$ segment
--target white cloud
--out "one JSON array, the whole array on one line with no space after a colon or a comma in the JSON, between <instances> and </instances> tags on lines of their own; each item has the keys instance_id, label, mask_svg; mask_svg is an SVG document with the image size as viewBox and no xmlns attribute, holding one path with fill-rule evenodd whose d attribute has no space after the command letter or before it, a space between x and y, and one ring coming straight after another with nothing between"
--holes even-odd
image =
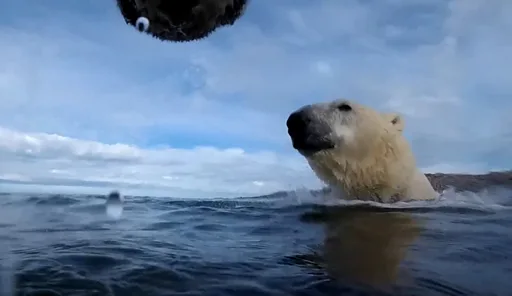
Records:
<instances>
[{"instance_id":1,"label":"white cloud","mask_svg":"<svg viewBox=\"0 0 512 296\"><path fill-rule=\"evenodd\" d=\"M298 183L305 187L318 188L320 184L314 177L305 163L298 157L291 157L266 151L254 153L248 153L239 148L219 149L212 147L198 147L191 149L177 149L169 148L147 149L125 144L105 144L97 142L80 140L51 134L37 133L26 133L0 128L0 155L3 160L0 169L0 182L18 184L23 183L99 187L103 190L118 189L141 192L145 191L163 195L206 197L216 196L233 196L266 194L281 190L294 190Z\"/></svg>"},{"instance_id":2,"label":"white cloud","mask_svg":"<svg viewBox=\"0 0 512 296\"><path fill-rule=\"evenodd\" d=\"M113 1L86 1L78 2L25 0L11 3L0 15L4 22L0 30L0 123L2 136L0 176L11 183L63 184L138 188L142 192L157 190L175 195L254 194L318 183L298 154L291 149L284 123L289 112L304 104L341 97L354 99L382 110L402 112L406 121L405 134L411 142L421 167L430 169L485 170L512 166L511 137L512 53L512 1L451 0L313 1L305 0L253 1L246 14L235 26L222 29L203 41L181 44L164 43L139 33L124 23Z\"/></svg>"}]
</instances>

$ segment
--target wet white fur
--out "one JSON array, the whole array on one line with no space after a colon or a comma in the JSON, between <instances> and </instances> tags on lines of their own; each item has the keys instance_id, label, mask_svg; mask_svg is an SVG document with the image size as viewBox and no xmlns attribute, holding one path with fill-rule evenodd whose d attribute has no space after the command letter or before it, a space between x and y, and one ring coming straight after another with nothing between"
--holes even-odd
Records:
<instances>
[{"instance_id":1,"label":"wet white fur","mask_svg":"<svg viewBox=\"0 0 512 296\"><path fill-rule=\"evenodd\" d=\"M434 190L425 175L417 169L415 159L408 143L402 134L404 122L400 115L380 113L368 107L349 101L343 100L352 106L352 111L346 112L334 110L339 101L313 105L313 111L316 118L328 124L331 129L330 139L335 141L335 148L318 152L312 155L307 155L306 158L310 166L319 178L332 187L341 191L346 199L366 200L387 203L396 201L417 200L428 200L437 198L439 194Z\"/></svg>"}]
</instances>

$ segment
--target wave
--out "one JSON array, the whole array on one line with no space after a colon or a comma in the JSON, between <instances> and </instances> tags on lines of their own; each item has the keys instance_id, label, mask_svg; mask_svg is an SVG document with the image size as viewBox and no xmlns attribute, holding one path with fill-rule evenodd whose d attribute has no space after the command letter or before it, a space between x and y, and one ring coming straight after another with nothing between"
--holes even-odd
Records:
<instances>
[{"instance_id":1,"label":"wave","mask_svg":"<svg viewBox=\"0 0 512 296\"><path fill-rule=\"evenodd\" d=\"M498 278L508 268L502 259L509 255L509 213L493 214L512 210L512 190L494 188L472 193L446 189L438 200L384 204L370 202L341 200L331 193L323 191L298 190L254 197L204 199L158 198L143 196L124 196L124 215L112 219L107 212L108 195L25 195L13 194L3 195L0 201L0 235L6 242L0 253L0 295L13 295L18 291L52 287L62 294L73 295L68 283L72 280L90 294L112 288L122 295L138 289L148 295L157 288L175 291L188 289L191 295L206 287L222 292L237 288L246 289L247 293L273 295L303 293L309 289L313 295L321 295L328 290L334 294L354 286L348 282L335 283L331 278L354 278L392 281L391 272L401 261L401 246L407 244L415 258L414 264L403 261L417 281L403 286L408 289L423 289L431 292L442 288L448 276L438 277L436 273L443 269L450 270L456 263L468 269L468 260L483 262L489 275L487 279ZM359 275L357 267L376 254L381 254L380 259L365 267L364 273ZM471 292L472 281L464 281L465 290L461 290L451 278L448 288ZM254 278L250 283L238 286L227 279ZM262 293L274 285L280 288L274 293ZM105 271L100 277L90 276L101 269ZM204 280L224 285L215 288ZM88 270L89 276L81 275L82 270ZM186 286L187 281L195 281L193 286Z\"/></svg>"},{"instance_id":2,"label":"wave","mask_svg":"<svg viewBox=\"0 0 512 296\"><path fill-rule=\"evenodd\" d=\"M210 198L204 199L151 197L147 196L124 196L124 200L111 201L108 195L81 195L39 194L25 195L12 193L1 195L0 205L4 214L0 218L0 228L10 227L18 221L20 225L32 225L28 213L51 216L53 211L62 212L79 217L83 223L106 223L113 220L135 219L133 215L142 215L149 210L166 211L165 215L190 215L190 210L199 215L239 219L267 219L276 215L301 216L301 220L322 220L327 217L329 212L336 211L338 216L340 211L407 212L418 214L426 213L465 214L487 215L512 210L512 189L503 186L499 187L494 184L477 192L465 191L451 187L444 189L438 199L430 201L414 201L386 204L378 202L340 199L334 192L326 188L319 190L299 189L287 192L283 191L261 196L230 198ZM466 176L436 175L437 180L450 179L442 183L460 183ZM470 176L471 180L484 178L480 176ZM101 225L94 225L92 229L103 229ZM50 212L43 209L47 207L56 208ZM62 229L76 229L68 225ZM52 216L48 221L56 220ZM127 217L125 211L130 213Z\"/></svg>"}]
</instances>

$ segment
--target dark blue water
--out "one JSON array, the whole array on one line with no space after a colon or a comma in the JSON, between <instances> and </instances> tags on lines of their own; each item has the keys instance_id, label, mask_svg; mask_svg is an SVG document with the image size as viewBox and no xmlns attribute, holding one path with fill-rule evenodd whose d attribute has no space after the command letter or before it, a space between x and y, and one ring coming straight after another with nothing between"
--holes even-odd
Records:
<instances>
[{"instance_id":1,"label":"dark blue water","mask_svg":"<svg viewBox=\"0 0 512 296\"><path fill-rule=\"evenodd\" d=\"M512 197L506 192L471 197L454 195L436 203L386 208L367 205L346 205L328 206L319 196L285 194L268 197L221 200L191 200L143 197L126 197L122 217L116 218L106 214L105 196L80 196L4 194L0 196L0 233L1 295L153 295L453 295L512 295Z\"/></svg>"}]
</instances>

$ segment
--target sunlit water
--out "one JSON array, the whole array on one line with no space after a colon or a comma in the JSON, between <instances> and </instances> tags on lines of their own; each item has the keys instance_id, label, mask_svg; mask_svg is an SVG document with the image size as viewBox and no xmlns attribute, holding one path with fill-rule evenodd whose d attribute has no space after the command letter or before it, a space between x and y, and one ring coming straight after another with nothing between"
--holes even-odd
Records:
<instances>
[{"instance_id":1,"label":"sunlit water","mask_svg":"<svg viewBox=\"0 0 512 296\"><path fill-rule=\"evenodd\" d=\"M436 295L512 295L512 194L507 190L474 194L456 194L447 192L440 201L402 204L384 206L376 204L340 203L326 197L297 193L265 197L216 200L194 200L142 197L125 197L124 202L106 202L106 196L77 196L4 194L0 196L0 295L154 295Z\"/></svg>"}]
</instances>

